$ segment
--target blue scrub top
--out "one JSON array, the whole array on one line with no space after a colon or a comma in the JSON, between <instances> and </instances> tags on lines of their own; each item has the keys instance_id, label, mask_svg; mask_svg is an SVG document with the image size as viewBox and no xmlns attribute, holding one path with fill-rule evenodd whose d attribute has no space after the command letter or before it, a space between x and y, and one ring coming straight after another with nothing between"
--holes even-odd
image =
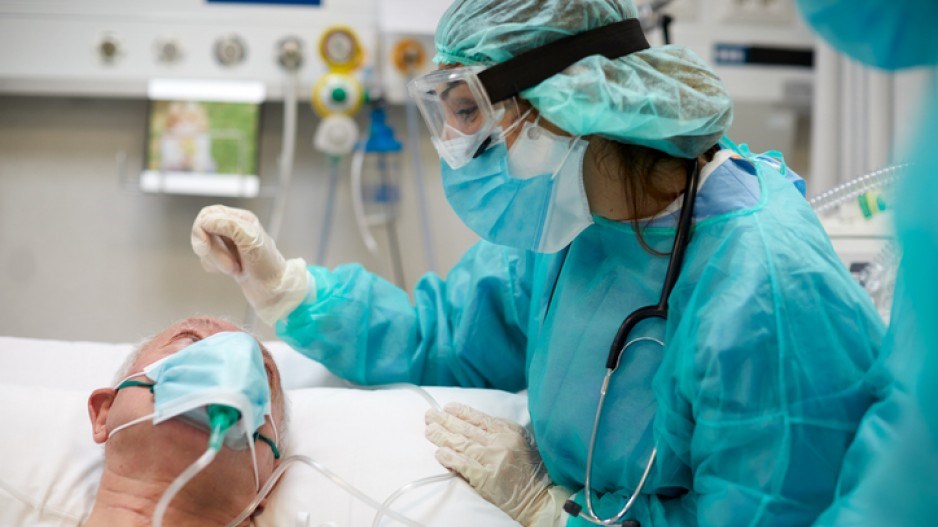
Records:
<instances>
[{"instance_id":1,"label":"blue scrub top","mask_svg":"<svg viewBox=\"0 0 938 527\"><path fill-rule=\"evenodd\" d=\"M844 454L877 387L868 373L877 355L884 328L871 302L841 263L812 210L792 183L791 173L777 160L741 151L715 169L699 188L694 231L680 277L671 295L669 320L642 322L633 335L656 337L666 346L643 341L629 348L613 378L597 442L592 487L599 515L617 513L638 481L654 445L660 452L647 484L628 517L645 525L795 525L811 523L831 501ZM527 388L534 434L552 480L574 491L580 504L588 443L609 347L623 318L637 308L657 302L669 258L645 251L631 225L597 218L563 253L544 255L478 242L443 280L432 273L419 280L411 302L405 292L354 264L334 269L310 267L318 293L277 324L278 336L342 377L361 384L400 382L499 388L514 391ZM670 252L677 212L654 220L641 232L646 243L658 251ZM569 525L588 525L581 519L571 519Z\"/></svg>"}]
</instances>

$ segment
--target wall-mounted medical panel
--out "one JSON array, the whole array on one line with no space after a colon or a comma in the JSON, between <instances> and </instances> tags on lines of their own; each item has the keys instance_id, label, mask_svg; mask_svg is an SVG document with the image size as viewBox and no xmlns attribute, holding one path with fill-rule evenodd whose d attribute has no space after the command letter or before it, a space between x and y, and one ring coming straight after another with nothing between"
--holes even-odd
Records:
<instances>
[{"instance_id":1,"label":"wall-mounted medical panel","mask_svg":"<svg viewBox=\"0 0 938 527\"><path fill-rule=\"evenodd\" d=\"M327 70L318 50L321 38L328 27L347 26L361 38L366 65L373 64L378 23L377 0L347 0L323 2L314 0L234 2L199 0L0 0L0 93L145 97L149 79L157 78L261 81L266 85L268 98L279 99L286 66L296 68L301 83L310 84Z\"/></svg>"}]
</instances>

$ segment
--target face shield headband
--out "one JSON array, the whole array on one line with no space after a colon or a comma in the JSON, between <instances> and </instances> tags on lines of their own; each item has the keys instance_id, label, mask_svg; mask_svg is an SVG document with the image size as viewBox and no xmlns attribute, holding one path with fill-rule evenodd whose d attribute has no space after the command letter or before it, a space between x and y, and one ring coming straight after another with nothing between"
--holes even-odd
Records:
<instances>
[{"instance_id":1,"label":"face shield headband","mask_svg":"<svg viewBox=\"0 0 938 527\"><path fill-rule=\"evenodd\" d=\"M442 159L454 169L458 169L483 152L498 139L497 129L517 95L555 75L584 58L595 55L601 55L609 59L615 59L650 48L638 19L629 19L561 39L524 53L502 63L489 67L463 67L431 72L410 82L408 88L430 130L432 141Z\"/></svg>"}]
</instances>

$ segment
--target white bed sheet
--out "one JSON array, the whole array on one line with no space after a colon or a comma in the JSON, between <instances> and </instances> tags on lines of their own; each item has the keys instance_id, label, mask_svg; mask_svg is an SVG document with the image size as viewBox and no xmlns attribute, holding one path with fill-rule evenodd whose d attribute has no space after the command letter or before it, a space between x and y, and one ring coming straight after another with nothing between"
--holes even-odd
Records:
<instances>
[{"instance_id":1,"label":"white bed sheet","mask_svg":"<svg viewBox=\"0 0 938 527\"><path fill-rule=\"evenodd\" d=\"M93 442L85 403L92 389L109 385L133 345L61 341L0 337L0 417L8 432L0 436L0 525L75 526L91 508L103 464L103 447ZM279 366L290 405L289 453L311 456L380 502L400 487L417 479L445 472L433 458L434 447L423 437L423 416L428 403L409 389L374 391L350 388L320 365L295 352L281 342L267 344ZM313 470L299 464L288 471L257 523L261 527L323 526L334 527L370 526L375 512ZM428 526L517 526L515 522L484 500L459 479L408 492L396 502L393 508ZM496 415L525 423L527 414L525 395L497 391L450 388L429 388L429 393L441 403L460 401ZM380 525L396 525L387 518Z\"/></svg>"}]
</instances>

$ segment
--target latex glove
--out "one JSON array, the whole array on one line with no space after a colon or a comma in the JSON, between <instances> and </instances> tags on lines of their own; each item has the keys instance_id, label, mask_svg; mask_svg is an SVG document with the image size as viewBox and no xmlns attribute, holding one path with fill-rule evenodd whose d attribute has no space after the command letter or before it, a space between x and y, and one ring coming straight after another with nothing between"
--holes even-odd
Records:
<instances>
[{"instance_id":1,"label":"latex glove","mask_svg":"<svg viewBox=\"0 0 938 527\"><path fill-rule=\"evenodd\" d=\"M271 325L292 311L302 302L310 290L311 280L304 261L300 258L286 260L277 249L273 239L266 233L255 215L250 211L218 205L202 208L193 225L191 235L191 244L204 269L210 272L220 272L234 277L260 319Z\"/></svg>"},{"instance_id":2,"label":"latex glove","mask_svg":"<svg viewBox=\"0 0 938 527\"><path fill-rule=\"evenodd\" d=\"M538 452L526 430L517 423L493 417L465 405L450 403L440 412L432 409L426 413L426 437L438 447L436 458L442 465L459 474L473 486L481 496L495 505L526 527L543 527L564 525L566 515L562 510L563 503L572 494L564 488L552 484Z\"/></svg>"}]
</instances>

